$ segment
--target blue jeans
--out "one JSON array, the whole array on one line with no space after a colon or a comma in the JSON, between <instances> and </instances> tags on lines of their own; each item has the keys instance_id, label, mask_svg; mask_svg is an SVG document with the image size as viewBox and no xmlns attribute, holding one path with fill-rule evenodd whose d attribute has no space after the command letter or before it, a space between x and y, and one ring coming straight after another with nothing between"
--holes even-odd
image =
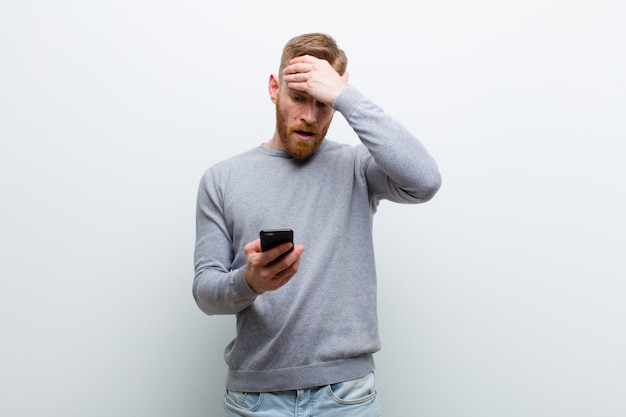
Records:
<instances>
[{"instance_id":1,"label":"blue jeans","mask_svg":"<svg viewBox=\"0 0 626 417\"><path fill-rule=\"evenodd\" d=\"M336 384L308 389L276 392L248 393L227 390L224 399L224 417L350 417L381 417L373 372L364 377Z\"/></svg>"}]
</instances>

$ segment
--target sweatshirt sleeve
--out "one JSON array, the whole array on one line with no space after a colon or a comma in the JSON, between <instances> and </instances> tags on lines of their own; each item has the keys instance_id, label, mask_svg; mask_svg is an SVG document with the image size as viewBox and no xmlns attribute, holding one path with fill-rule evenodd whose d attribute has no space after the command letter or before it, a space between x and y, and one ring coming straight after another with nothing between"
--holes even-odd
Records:
<instances>
[{"instance_id":1,"label":"sweatshirt sleeve","mask_svg":"<svg viewBox=\"0 0 626 417\"><path fill-rule=\"evenodd\" d=\"M194 298L200 309L207 314L235 314L252 304L258 295L249 286L245 280L243 273L243 268L232 269L233 257L233 242L227 226L222 206L222 200L219 189L216 185L215 174L210 168L203 176L198 191L196 209L196 242L194 256L195 275L192 289Z\"/></svg>"},{"instance_id":2,"label":"sweatshirt sleeve","mask_svg":"<svg viewBox=\"0 0 626 417\"><path fill-rule=\"evenodd\" d=\"M420 141L411 134L405 127L385 113L381 108L368 99L354 87L350 86L336 99L333 107L344 116L371 156L365 167L365 172L371 196L376 199L387 199L398 202L409 203L419 203L429 201L441 187L441 176L435 161Z\"/></svg>"}]
</instances>

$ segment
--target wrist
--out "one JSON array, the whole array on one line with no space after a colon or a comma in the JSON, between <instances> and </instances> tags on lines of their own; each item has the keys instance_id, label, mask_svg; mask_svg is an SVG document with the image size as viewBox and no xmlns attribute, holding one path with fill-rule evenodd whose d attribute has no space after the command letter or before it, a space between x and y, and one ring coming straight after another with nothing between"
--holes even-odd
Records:
<instances>
[{"instance_id":1,"label":"wrist","mask_svg":"<svg viewBox=\"0 0 626 417\"><path fill-rule=\"evenodd\" d=\"M264 292L254 286L250 277L252 274L249 272L248 267L244 267L243 274L244 280L247 285L249 289L257 295L259 295L263 293Z\"/></svg>"}]
</instances>

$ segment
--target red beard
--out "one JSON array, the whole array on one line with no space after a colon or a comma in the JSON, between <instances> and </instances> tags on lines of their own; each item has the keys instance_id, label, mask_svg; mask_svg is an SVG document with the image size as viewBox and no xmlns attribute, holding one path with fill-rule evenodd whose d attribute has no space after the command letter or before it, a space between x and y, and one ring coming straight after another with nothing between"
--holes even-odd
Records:
<instances>
[{"instance_id":1,"label":"red beard","mask_svg":"<svg viewBox=\"0 0 626 417\"><path fill-rule=\"evenodd\" d=\"M293 157L297 159L304 159L308 158L318 150L322 143L330 126L330 122L320 130L314 125L303 123L288 128L286 121L280 109L280 101L277 97L276 102L276 129L280 139L287 152ZM311 132L312 136L308 141L303 141L292 137L295 131Z\"/></svg>"}]
</instances>

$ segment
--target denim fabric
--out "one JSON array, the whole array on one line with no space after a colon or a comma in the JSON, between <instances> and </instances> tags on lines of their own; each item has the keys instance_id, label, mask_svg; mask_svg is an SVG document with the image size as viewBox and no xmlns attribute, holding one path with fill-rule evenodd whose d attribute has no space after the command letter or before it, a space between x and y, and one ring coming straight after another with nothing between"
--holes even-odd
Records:
<instances>
[{"instance_id":1,"label":"denim fabric","mask_svg":"<svg viewBox=\"0 0 626 417\"><path fill-rule=\"evenodd\" d=\"M381 417L373 372L363 377L336 384L308 389L276 392L248 393L227 390L224 400L224 417Z\"/></svg>"}]
</instances>

